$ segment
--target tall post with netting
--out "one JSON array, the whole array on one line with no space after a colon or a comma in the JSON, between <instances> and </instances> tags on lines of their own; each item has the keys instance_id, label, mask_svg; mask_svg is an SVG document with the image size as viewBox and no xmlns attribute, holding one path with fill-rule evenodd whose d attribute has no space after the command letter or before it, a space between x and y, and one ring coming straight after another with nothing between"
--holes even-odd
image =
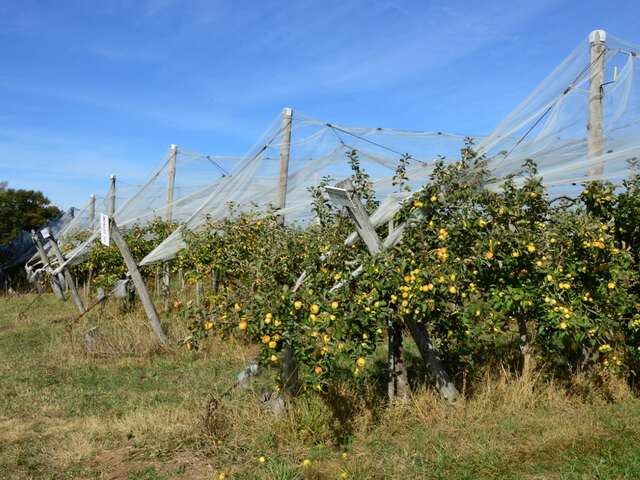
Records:
<instances>
[{"instance_id":1,"label":"tall post with netting","mask_svg":"<svg viewBox=\"0 0 640 480\"><path fill-rule=\"evenodd\" d=\"M167 169L167 206L166 219L168 223L171 223L173 218L173 208L175 184L176 171L177 153L178 149L177 145L173 144L170 147L170 154ZM170 266L168 261L165 261L163 265L163 277L162 290L164 311L168 310L169 306L170 286L170 282L171 278L170 273Z\"/></svg>"},{"instance_id":2,"label":"tall post with netting","mask_svg":"<svg viewBox=\"0 0 640 480\"><path fill-rule=\"evenodd\" d=\"M88 219L89 225L90 227L93 223L95 219L95 210L96 198L94 193L90 197L89 203L88 214Z\"/></svg>"},{"instance_id":3,"label":"tall post with netting","mask_svg":"<svg viewBox=\"0 0 640 480\"><path fill-rule=\"evenodd\" d=\"M276 204L276 208L280 210L285 208L289 170L292 118L293 113L291 108L287 107L282 110L281 137L280 154L279 177ZM286 345L283 349L282 354L282 373L284 386L283 391L286 396L295 395L299 389L298 372L298 366L292 349L290 345ZM280 213L277 218L277 223L284 226L285 218L284 213Z\"/></svg>"},{"instance_id":4,"label":"tall post with netting","mask_svg":"<svg viewBox=\"0 0 640 480\"><path fill-rule=\"evenodd\" d=\"M604 168L602 161L603 147L604 143L603 126L603 94L602 87L604 83L604 75L606 48L606 32L603 30L595 30L589 35L590 47L590 76L589 89L588 122L587 131L588 129L588 155L590 160L588 174L590 178L598 178L602 176Z\"/></svg>"},{"instance_id":5,"label":"tall post with netting","mask_svg":"<svg viewBox=\"0 0 640 480\"><path fill-rule=\"evenodd\" d=\"M276 208L281 209L285 208L289 168L291 138L292 116L292 109L287 107L283 109L282 114L281 140L280 153L280 164L278 188L276 202ZM280 224L284 224L284 214L280 214L278 217L278 221Z\"/></svg>"},{"instance_id":6,"label":"tall post with netting","mask_svg":"<svg viewBox=\"0 0 640 480\"><path fill-rule=\"evenodd\" d=\"M111 175L110 180L110 187L108 197L108 216L112 217L115 213L116 207L116 175Z\"/></svg>"}]
</instances>

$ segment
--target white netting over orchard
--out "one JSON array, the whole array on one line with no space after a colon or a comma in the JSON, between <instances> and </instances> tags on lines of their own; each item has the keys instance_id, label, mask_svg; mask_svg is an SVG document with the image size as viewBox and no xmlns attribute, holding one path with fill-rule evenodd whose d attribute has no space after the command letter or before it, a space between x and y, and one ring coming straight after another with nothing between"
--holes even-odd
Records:
<instances>
[{"instance_id":1,"label":"white netting over orchard","mask_svg":"<svg viewBox=\"0 0 640 480\"><path fill-rule=\"evenodd\" d=\"M207 155L187 150L172 147L159 165L142 186L118 183L115 189L114 212L113 217L119 226L125 228L134 224L144 225L156 218L170 219L178 224L187 220L198 206L210 195L218 181L228 175L242 159L237 157ZM58 234L62 243L72 241L75 234L88 231L90 237L67 254L68 263L73 264L82 261L99 235L100 221L100 214L108 214L113 195L110 191L105 195L89 201L70 225ZM173 189L169 188L170 170L175 171ZM168 194L169 190L173 191L171 201Z\"/></svg>"},{"instance_id":2,"label":"white netting over orchard","mask_svg":"<svg viewBox=\"0 0 640 480\"><path fill-rule=\"evenodd\" d=\"M167 191L172 151L141 188L118 206L114 218L119 226L146 223L156 217L169 218L182 225L140 263L147 264L172 258L182 246L182 229L198 229L209 220L248 210L274 212L278 192L281 152L289 150L289 160L285 208L282 212L287 222L303 222L312 219L310 187L317 185L325 175L336 181L351 175L347 154L356 149L362 167L370 175L381 204L374 218L379 222L388 218L409 194L394 185L393 178L402 156L408 153L407 183L414 191L427 181L436 160L456 161L465 143L465 136L433 131L404 131L387 128L353 128L315 119L295 111L290 118L290 138L286 121L279 117L244 157L213 157L177 149L175 186L173 202L168 202ZM507 175L517 175L527 158L536 163L545 185L559 192L571 193L577 184L590 180L621 180L629 176L633 163L640 153L640 82L636 81L639 47L601 32L584 41L519 105L489 135L475 138L475 149L486 158L494 180L489 188L496 188ZM87 227L94 232L89 241L70 255L70 261L79 261L87 247L97 236L97 222Z\"/></svg>"},{"instance_id":3,"label":"white netting over orchard","mask_svg":"<svg viewBox=\"0 0 640 480\"><path fill-rule=\"evenodd\" d=\"M476 138L478 153L486 156L496 186L508 175L517 174L527 159L536 161L545 186L568 193L575 184L591 180L621 180L627 177L640 151L640 82L634 81L637 76L639 47L601 32L594 33L582 42L552 73L485 138ZM348 150L357 149L363 166L372 177L380 199L391 199L393 174L402 155L408 153L412 158L407 174L411 187L419 186L429 177L435 159L456 160L465 136L431 132L411 132L380 128L352 128L333 125L294 113L291 132L291 155L285 217L290 221L309 217L310 197L307 189L326 174L338 179L350 174L345 157ZM227 215L227 201L247 206L252 202L262 206L274 200L276 195L279 156L283 134L280 124L276 123L230 178L225 178L185 224L189 228L196 228L208 219ZM143 260L143 264L170 258L182 246L178 230ZM377 218L388 218L390 212L398 208L398 201L382 202ZM590 110L593 118L601 118L601 122L592 122L589 133ZM401 199L406 193L397 192L392 198Z\"/></svg>"},{"instance_id":4,"label":"white netting over orchard","mask_svg":"<svg viewBox=\"0 0 640 480\"><path fill-rule=\"evenodd\" d=\"M383 198L393 191L391 179L402 156L406 153L411 154L409 183L415 187L422 184L428 177L433 159L442 154L457 156L464 143L464 136L432 132L412 132L378 128L351 128L334 125L311 118L296 112L292 116L290 141L279 119L274 124L231 174L217 182L209 197L194 212L181 229L175 232L161 245L141 262L145 264L171 258L181 246L182 228L196 229L208 220L222 218L230 214L229 203L234 205L234 213L248 209L268 211L274 211L278 191L281 150L289 144L289 158L285 208L281 212L288 223L311 219L311 195L309 188L318 184L325 175L338 181L352 173L346 155L356 149L362 166L375 182L375 188L379 197Z\"/></svg>"},{"instance_id":5,"label":"white netting over orchard","mask_svg":"<svg viewBox=\"0 0 640 480\"><path fill-rule=\"evenodd\" d=\"M638 58L640 47L606 34L606 41L601 48L592 50L589 39L584 40L517 108L512 111L480 145L479 152L491 158L490 165L492 173L499 177L516 171L525 159L533 159L538 165L545 184L550 187L564 186L591 180L620 180L629 175L630 160L637 158L640 146L640 88ZM602 131L598 132L597 124L592 127L592 147L589 146L589 109L597 108L598 98L593 97L590 105L590 87L602 95Z\"/></svg>"}]
</instances>

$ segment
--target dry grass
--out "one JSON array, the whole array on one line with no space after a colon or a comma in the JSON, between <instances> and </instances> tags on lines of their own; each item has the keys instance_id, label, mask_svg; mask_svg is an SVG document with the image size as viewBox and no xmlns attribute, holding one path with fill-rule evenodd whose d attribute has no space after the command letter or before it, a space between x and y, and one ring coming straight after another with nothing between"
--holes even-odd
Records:
<instances>
[{"instance_id":1,"label":"dry grass","mask_svg":"<svg viewBox=\"0 0 640 480\"><path fill-rule=\"evenodd\" d=\"M423 383L406 402L387 406L374 390L341 385L325 401L315 396L298 398L281 417L265 412L260 393L269 388L269 376L259 377L251 388L223 394L256 350L233 340L212 341L199 353L160 350L140 311L122 312L116 304L108 304L67 329L67 319L75 316L71 306L46 296L19 320L15 315L33 299L26 296L0 302L0 441L0 479L59 478L138 479L215 478L223 471L227 478L255 479L350 478L356 479L487 478L640 478L640 403L623 383L612 377L596 386L585 376L575 376L571 388L532 375L524 380L501 370L487 375L474 385L473 395L454 407L446 405ZM101 335L95 354L85 352L83 333L97 325ZM186 334L186 327L177 318L163 320L175 338ZM304 459L312 460L309 466L302 465Z\"/></svg>"}]
</instances>

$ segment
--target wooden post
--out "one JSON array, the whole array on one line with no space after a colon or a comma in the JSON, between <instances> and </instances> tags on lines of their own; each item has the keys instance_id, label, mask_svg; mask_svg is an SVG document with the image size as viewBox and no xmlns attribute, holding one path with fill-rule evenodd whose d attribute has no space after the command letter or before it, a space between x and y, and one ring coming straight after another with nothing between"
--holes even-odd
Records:
<instances>
[{"instance_id":1,"label":"wooden post","mask_svg":"<svg viewBox=\"0 0 640 480\"><path fill-rule=\"evenodd\" d=\"M170 155L167 170L167 208L166 219L168 223L172 222L175 183L177 154L177 145L173 144L170 147ZM170 283L171 279L169 262L165 261L163 265L162 288L163 306L165 312L169 310L170 290Z\"/></svg>"},{"instance_id":2,"label":"wooden post","mask_svg":"<svg viewBox=\"0 0 640 480\"><path fill-rule=\"evenodd\" d=\"M218 270L214 269L211 273L211 277L212 283L211 288L212 286L212 291L214 294L217 293L218 289Z\"/></svg>"},{"instance_id":3,"label":"wooden post","mask_svg":"<svg viewBox=\"0 0 640 480\"><path fill-rule=\"evenodd\" d=\"M78 309L80 314L85 314L85 309L82 300L77 290L75 282L66 265L63 269L64 278L71 295L73 301ZM53 234L54 233L49 232L49 242L54 253L60 265L65 264L65 259Z\"/></svg>"},{"instance_id":4,"label":"wooden post","mask_svg":"<svg viewBox=\"0 0 640 480\"><path fill-rule=\"evenodd\" d=\"M203 300L204 294L204 288L200 280L197 280L195 285L196 301L196 306L200 306Z\"/></svg>"},{"instance_id":5,"label":"wooden post","mask_svg":"<svg viewBox=\"0 0 640 480\"><path fill-rule=\"evenodd\" d=\"M108 216L112 218L115 213L116 207L116 179L115 175L111 175L110 180L110 187L108 197Z\"/></svg>"},{"instance_id":6,"label":"wooden post","mask_svg":"<svg viewBox=\"0 0 640 480\"><path fill-rule=\"evenodd\" d=\"M292 109L287 107L282 110L280 161L279 178L277 196L275 205L277 209L284 209L286 205L286 199L290 153L292 118ZM296 394L299 389L298 372L298 367L296 359L291 346L287 344L283 348L281 356L282 364L282 370L283 392L285 396L291 396ZM285 217L282 213L277 218L278 225L284 225Z\"/></svg>"},{"instance_id":7,"label":"wooden post","mask_svg":"<svg viewBox=\"0 0 640 480\"><path fill-rule=\"evenodd\" d=\"M291 132L292 120L292 109L287 107L282 110L282 125L281 129L282 133L280 151L280 162L279 179L276 203L276 209L284 209L286 204L286 198L288 178L288 174L290 155ZM276 218L279 224L284 224L285 219L283 214L281 214Z\"/></svg>"},{"instance_id":8,"label":"wooden post","mask_svg":"<svg viewBox=\"0 0 640 480\"><path fill-rule=\"evenodd\" d=\"M92 225L95 219L95 207L96 199L95 194L92 194L89 201L88 216L89 225Z\"/></svg>"},{"instance_id":9,"label":"wooden post","mask_svg":"<svg viewBox=\"0 0 640 480\"><path fill-rule=\"evenodd\" d=\"M49 265L49 261L42 243L38 234L35 230L32 230L31 233L33 241L37 249L43 268L45 268ZM51 275L51 286L54 293L59 299L64 300L65 298L62 289L55 276Z\"/></svg>"},{"instance_id":10,"label":"wooden post","mask_svg":"<svg viewBox=\"0 0 640 480\"><path fill-rule=\"evenodd\" d=\"M458 391L444 367L429 337L423 324L418 324L411 318L405 316L404 320L410 331L423 359L426 363L434 378L437 387L442 397L451 403L455 402L459 396Z\"/></svg>"},{"instance_id":11,"label":"wooden post","mask_svg":"<svg viewBox=\"0 0 640 480\"><path fill-rule=\"evenodd\" d=\"M370 220L367 212L359 197L351 180L347 179L332 187L327 187L326 190L332 202L346 209L354 224L358 234L365 243L370 254L375 257L383 248L382 244ZM389 372L388 393L390 399L404 399L408 397L408 385L406 368L403 351L402 327L391 319L388 325L388 338Z\"/></svg>"},{"instance_id":12,"label":"wooden post","mask_svg":"<svg viewBox=\"0 0 640 480\"><path fill-rule=\"evenodd\" d=\"M388 329L389 373L388 394L389 398L404 400L408 399L409 388L408 375L404 355L402 325L390 318ZM391 235L395 229L395 223L392 218L388 223L388 235Z\"/></svg>"},{"instance_id":13,"label":"wooden post","mask_svg":"<svg viewBox=\"0 0 640 480\"><path fill-rule=\"evenodd\" d=\"M91 194L89 202L88 213L88 223L90 228L92 228L95 221L95 212L96 198L95 194ZM90 295L92 275L92 269L90 269L88 273L85 277L84 288L84 294L85 300L90 301Z\"/></svg>"},{"instance_id":14,"label":"wooden post","mask_svg":"<svg viewBox=\"0 0 640 480\"><path fill-rule=\"evenodd\" d=\"M86 299L90 299L91 295L91 286L92 280L93 268L90 268L88 273L87 276L87 284L86 282L87 288L86 287L85 297Z\"/></svg>"},{"instance_id":15,"label":"wooden post","mask_svg":"<svg viewBox=\"0 0 640 480\"><path fill-rule=\"evenodd\" d=\"M161 294L160 279L160 267L157 265L155 265L154 272L154 294L157 300L159 298Z\"/></svg>"},{"instance_id":16,"label":"wooden post","mask_svg":"<svg viewBox=\"0 0 640 480\"><path fill-rule=\"evenodd\" d=\"M377 255L382 249L382 244L370 220L367 212L359 197L351 180L347 179L338 183L335 188L329 186L325 188L332 202L342 207L345 207L355 226L357 233L365 243L370 254L373 256Z\"/></svg>"},{"instance_id":17,"label":"wooden post","mask_svg":"<svg viewBox=\"0 0 640 480\"><path fill-rule=\"evenodd\" d=\"M40 275L38 274L37 273L34 277L34 281L37 293L39 294L43 294L44 292L44 290L40 282Z\"/></svg>"},{"instance_id":18,"label":"wooden post","mask_svg":"<svg viewBox=\"0 0 640 480\"><path fill-rule=\"evenodd\" d=\"M173 144L170 147L170 154L168 163L167 168L167 210L166 217L167 221L171 222L172 220L173 208L175 185L176 168L177 158L177 145Z\"/></svg>"},{"instance_id":19,"label":"wooden post","mask_svg":"<svg viewBox=\"0 0 640 480\"><path fill-rule=\"evenodd\" d=\"M290 153L292 118L292 109L287 107L282 110L281 138L279 179L276 203L276 209L284 209L286 205L286 199ZM298 372L298 367L296 359L291 346L286 344L281 353L282 368L283 392L285 396L291 396L296 394L299 389ZM282 213L277 218L277 223L284 226L285 217Z\"/></svg>"},{"instance_id":20,"label":"wooden post","mask_svg":"<svg viewBox=\"0 0 640 480\"><path fill-rule=\"evenodd\" d=\"M365 243L372 257L380 252L385 246L380 240L362 203L351 181L347 179L334 187L325 187L331 201L335 204L346 208L355 225L357 233ZM408 316L404 321L417 345L423 359L434 377L437 388L442 396L451 403L455 402L459 395L458 391L444 367L423 325L419 325ZM401 335L401 331L394 329L389 333L394 336ZM404 363L403 359L394 360L392 364ZM395 237L397 229L387 238ZM399 342L394 337L393 342ZM398 385L394 384L394 391ZM389 355L394 355L392 350Z\"/></svg>"},{"instance_id":21,"label":"wooden post","mask_svg":"<svg viewBox=\"0 0 640 480\"><path fill-rule=\"evenodd\" d=\"M118 228L114 220L110 217L110 238L114 241L124 260L147 315L151 327L158 337L162 345L167 345L168 339L162 328L157 312L136 263L124 238Z\"/></svg>"},{"instance_id":22,"label":"wooden post","mask_svg":"<svg viewBox=\"0 0 640 480\"><path fill-rule=\"evenodd\" d=\"M602 176L604 168L602 161L602 156L604 147L603 124L603 95L602 86L604 82L605 55L606 47L606 32L602 30L595 30L589 35L590 47L590 58L591 62L589 87L588 114L588 123L587 127L588 133L588 155L590 162L588 170L588 174L590 178Z\"/></svg>"},{"instance_id":23,"label":"wooden post","mask_svg":"<svg viewBox=\"0 0 640 480\"><path fill-rule=\"evenodd\" d=\"M409 388L408 376L404 356L402 325L396 321L390 320L388 327L388 350L389 372L388 393L389 399L396 399L405 400L408 398Z\"/></svg>"}]
</instances>

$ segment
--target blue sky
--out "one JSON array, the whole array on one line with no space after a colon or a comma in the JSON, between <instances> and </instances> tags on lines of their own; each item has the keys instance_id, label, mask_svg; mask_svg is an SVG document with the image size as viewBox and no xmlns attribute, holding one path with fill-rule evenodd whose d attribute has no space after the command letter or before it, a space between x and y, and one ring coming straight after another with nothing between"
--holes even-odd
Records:
<instances>
[{"instance_id":1,"label":"blue sky","mask_svg":"<svg viewBox=\"0 0 640 480\"><path fill-rule=\"evenodd\" d=\"M140 183L161 160L171 142L210 154L242 155L286 105L326 121L347 125L447 131L464 134L485 134L524 97L594 28L603 28L621 38L639 42L640 1L547 1L449 1L445 2L385 0L206 1L148 0L128 1L0 0L0 178L14 187L40 189L61 207L82 206L91 192L104 193L111 173L127 183Z\"/></svg>"}]
</instances>

